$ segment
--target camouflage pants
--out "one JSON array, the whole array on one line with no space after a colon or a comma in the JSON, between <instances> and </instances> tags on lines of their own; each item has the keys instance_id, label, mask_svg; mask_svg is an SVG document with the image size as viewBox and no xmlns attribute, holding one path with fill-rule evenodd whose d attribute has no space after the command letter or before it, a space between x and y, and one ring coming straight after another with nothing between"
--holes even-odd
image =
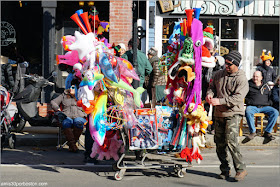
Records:
<instances>
[{"instance_id":1,"label":"camouflage pants","mask_svg":"<svg viewBox=\"0 0 280 187\"><path fill-rule=\"evenodd\" d=\"M221 171L227 171L231 170L229 165L230 159L228 153L229 152L230 152L236 172L241 172L246 169L246 165L245 164L242 160L242 156L240 152L239 141L238 143L239 129L239 124L241 119L241 115L232 115L234 116L226 117L215 117L215 133L214 140L216 144L216 152L219 159L221 163L220 168Z\"/></svg>"}]
</instances>

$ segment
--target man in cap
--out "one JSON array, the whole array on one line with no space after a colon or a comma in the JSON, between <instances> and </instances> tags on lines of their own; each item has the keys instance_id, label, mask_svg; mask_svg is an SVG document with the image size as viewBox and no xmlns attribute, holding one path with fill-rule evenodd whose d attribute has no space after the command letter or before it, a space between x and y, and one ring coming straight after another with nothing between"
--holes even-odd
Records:
<instances>
[{"instance_id":1,"label":"man in cap","mask_svg":"<svg viewBox=\"0 0 280 187\"><path fill-rule=\"evenodd\" d=\"M220 167L221 173L217 178L223 179L227 179L230 175L229 157L227 152L229 151L232 157L234 167L236 171L235 180L238 181L242 180L247 175L246 166L242 159L242 156L240 152L239 144L238 140L239 124L242 116L244 116L244 99L249 89L248 82L246 77L244 71L239 69L239 65L242 58L240 53L237 51L231 51L225 58L225 69L219 71L214 75L213 80L210 84L206 96L206 101L214 106L215 106L214 114L215 126L215 131L214 140L216 144L216 149L217 155L221 163Z\"/></svg>"}]
</instances>

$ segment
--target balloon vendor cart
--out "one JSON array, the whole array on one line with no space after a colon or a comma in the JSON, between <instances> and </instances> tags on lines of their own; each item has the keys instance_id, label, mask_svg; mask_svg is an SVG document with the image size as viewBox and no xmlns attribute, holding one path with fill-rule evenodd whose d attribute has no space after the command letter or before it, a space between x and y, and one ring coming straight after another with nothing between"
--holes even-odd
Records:
<instances>
[{"instance_id":1,"label":"balloon vendor cart","mask_svg":"<svg viewBox=\"0 0 280 187\"><path fill-rule=\"evenodd\" d=\"M133 80L140 80L131 63L126 59L116 56L119 48L108 43L106 38L100 38L100 32L109 32L109 22L99 20L99 16L78 10L71 17L78 25L83 33L75 31L74 36L68 35L62 37L61 43L66 52L64 55L57 55L57 63L60 70L70 72L66 80L66 85L70 84L73 79L77 80L76 90L77 105L81 107L88 116L89 131L94 141L90 157L101 160L113 158L116 162L113 167L116 171L114 176L115 180L121 180L128 169L172 169L179 177L183 177L187 167L195 160L199 163L203 159L200 153L200 147L205 147L205 131L210 122L201 99L201 87L202 67L210 68L215 66L215 62L209 51L214 47L213 34L213 26L207 26L203 31L203 25L199 20L200 8L185 10L187 19L180 19L175 24L173 32L169 39L168 51L160 59L159 66L168 79L164 92L166 96L165 106L157 106L153 108L142 108L143 104L140 98L145 89L141 87L133 88L131 84ZM128 152L136 152L136 159L132 159Z\"/></svg>"}]
</instances>

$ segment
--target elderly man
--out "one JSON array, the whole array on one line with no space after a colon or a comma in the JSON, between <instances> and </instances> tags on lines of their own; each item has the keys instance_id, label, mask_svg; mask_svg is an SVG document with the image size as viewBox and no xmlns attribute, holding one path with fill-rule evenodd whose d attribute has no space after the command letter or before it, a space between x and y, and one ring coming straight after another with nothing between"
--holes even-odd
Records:
<instances>
[{"instance_id":1,"label":"elderly man","mask_svg":"<svg viewBox=\"0 0 280 187\"><path fill-rule=\"evenodd\" d=\"M262 82L263 77L261 71L258 71L254 72L253 77L249 82L249 91L245 99L245 102L247 105L245 113L246 118L248 126L249 126L250 133L248 137L247 138L251 140L256 136L256 132L254 118L254 114L257 113L264 113L268 115L268 123L265 129L265 134L264 132L263 137L267 138L268 140L272 140L276 138L271 135L271 132L277 120L279 113L276 109L272 107L271 92L270 87Z\"/></svg>"},{"instance_id":2,"label":"elderly man","mask_svg":"<svg viewBox=\"0 0 280 187\"><path fill-rule=\"evenodd\" d=\"M215 128L215 133L214 138L216 145L216 152L219 159L221 163L220 168L222 172L219 176L220 179L227 179L230 175L229 157L227 152L229 151L232 157L234 167L236 171L235 180L238 181L242 180L247 175L246 166L242 159L238 139L239 125L241 118L244 114L244 99L248 91L248 82L246 77L244 71L238 68L241 60L241 54L237 51L231 51L225 58L225 69L219 71L214 75L213 80L210 84L207 93L206 97L206 101L214 106L215 106L214 114Z\"/></svg>"}]
</instances>

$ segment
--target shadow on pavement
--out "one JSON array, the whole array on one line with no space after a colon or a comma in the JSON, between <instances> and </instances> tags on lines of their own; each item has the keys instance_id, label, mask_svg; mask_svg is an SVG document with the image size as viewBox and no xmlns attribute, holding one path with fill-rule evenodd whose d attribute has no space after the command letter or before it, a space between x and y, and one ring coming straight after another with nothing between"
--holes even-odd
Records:
<instances>
[{"instance_id":1,"label":"shadow on pavement","mask_svg":"<svg viewBox=\"0 0 280 187\"><path fill-rule=\"evenodd\" d=\"M187 173L189 173L197 175L205 176L215 178L217 178L218 174L209 172L198 171L196 170L187 169Z\"/></svg>"}]
</instances>

